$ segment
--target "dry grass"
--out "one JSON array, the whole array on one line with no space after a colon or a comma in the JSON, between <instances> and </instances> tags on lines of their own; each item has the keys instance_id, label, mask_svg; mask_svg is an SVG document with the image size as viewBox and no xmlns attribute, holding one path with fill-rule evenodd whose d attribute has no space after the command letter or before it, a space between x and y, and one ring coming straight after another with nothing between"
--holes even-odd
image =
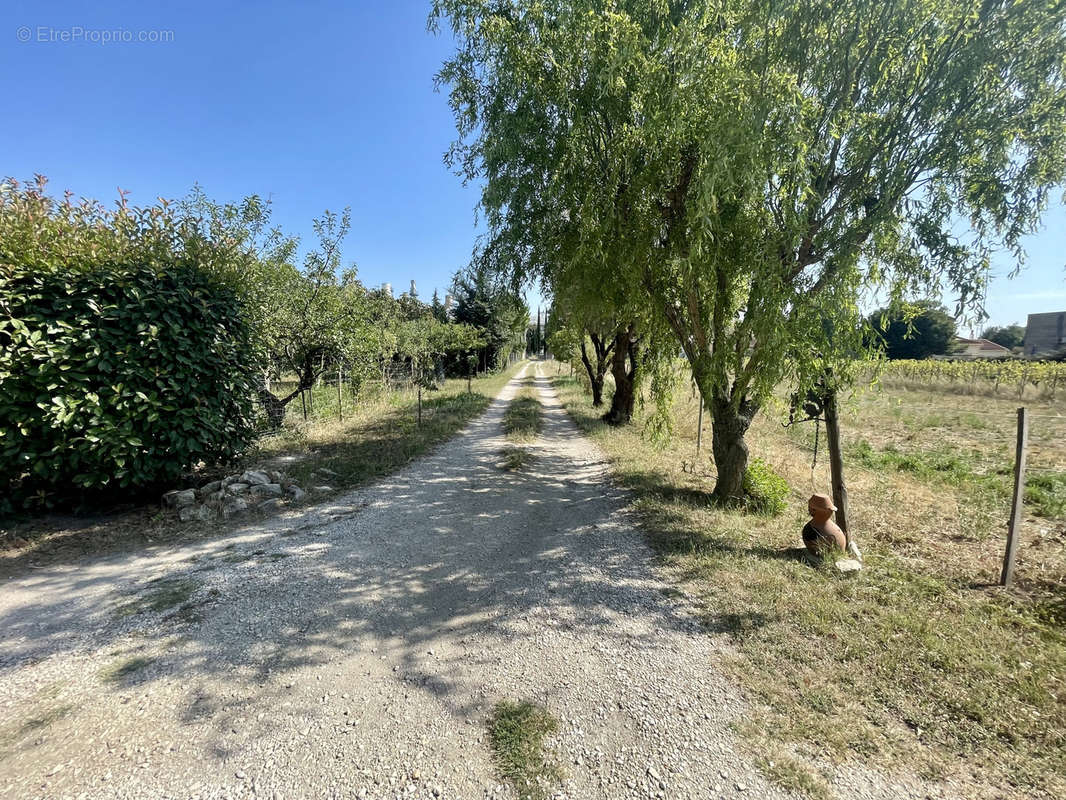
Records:
<instances>
[{"instance_id":1,"label":"dry grass","mask_svg":"<svg viewBox=\"0 0 1066 800\"><path fill-rule=\"evenodd\" d=\"M709 461L708 420L702 457L694 462L696 404L686 391L675 407L675 436L667 447L655 447L641 436L642 423L615 430L600 422L575 380L556 379L570 415L608 452L618 478L634 492L649 538L661 554L666 573L697 597L709 630L733 642L723 664L751 700L751 711L742 728L772 779L816 797L828 794L825 766L848 758L933 779L949 775L966 785L969 797L1066 797L1066 588L1066 540L1061 519L1030 522L1019 557L1018 588L1008 593L988 585L997 577L1003 546L1002 523L1009 511L992 492L977 504L973 487L903 471L863 468L850 457L847 464L853 528L866 555L866 569L853 580L810 567L795 558L808 494L829 487L825 458L811 471L812 429L785 432L772 410L759 419L748 437L753 453L771 464L794 488L787 513L777 518L748 516L712 505L713 467ZM859 415L850 409L845 439L885 434L885 421L873 414ZM983 398L966 398L965 406L981 406Z\"/></svg>"},{"instance_id":2,"label":"dry grass","mask_svg":"<svg viewBox=\"0 0 1066 800\"><path fill-rule=\"evenodd\" d=\"M501 459L499 466L502 469L509 471L516 471L521 469L525 466L532 460L532 456L527 449L520 447L508 446L501 449L500 453Z\"/></svg>"},{"instance_id":3,"label":"dry grass","mask_svg":"<svg viewBox=\"0 0 1066 800\"><path fill-rule=\"evenodd\" d=\"M328 416L305 423L293 413L289 413L283 433L262 440L259 452L250 459L255 463L265 463L282 470L300 485L327 483L334 488L352 488L393 472L452 436L468 422L483 412L491 401L522 365L518 363L501 373L472 380L472 392L467 392L467 381L459 379L447 380L437 391L423 391L421 426L417 416L417 395L412 391L394 392L370 396L342 421ZM327 478L313 476L321 468L337 474ZM328 407L322 402L315 407L319 409Z\"/></svg>"}]
</instances>

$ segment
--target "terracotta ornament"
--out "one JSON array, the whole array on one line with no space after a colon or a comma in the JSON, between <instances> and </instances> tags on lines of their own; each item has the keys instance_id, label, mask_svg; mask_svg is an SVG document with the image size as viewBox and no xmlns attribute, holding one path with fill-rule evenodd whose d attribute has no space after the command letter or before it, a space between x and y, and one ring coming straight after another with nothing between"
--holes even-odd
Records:
<instances>
[{"instance_id":1,"label":"terracotta ornament","mask_svg":"<svg viewBox=\"0 0 1066 800\"><path fill-rule=\"evenodd\" d=\"M834 549L843 552L847 547L847 539L844 533L831 518L836 508L828 495L820 494L813 494L808 501L808 510L812 518L804 527L802 531L802 538L807 549L812 555L821 556L825 550Z\"/></svg>"}]
</instances>

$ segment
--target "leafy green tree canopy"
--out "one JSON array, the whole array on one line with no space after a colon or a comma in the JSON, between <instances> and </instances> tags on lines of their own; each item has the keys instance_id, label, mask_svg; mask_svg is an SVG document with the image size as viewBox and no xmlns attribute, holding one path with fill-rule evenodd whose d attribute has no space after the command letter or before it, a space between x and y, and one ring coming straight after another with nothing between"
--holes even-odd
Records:
<instances>
[{"instance_id":1,"label":"leafy green tree canopy","mask_svg":"<svg viewBox=\"0 0 1066 800\"><path fill-rule=\"evenodd\" d=\"M898 0L784 0L770 4L748 0L499 0L436 0L430 24L449 23L459 45L438 76L449 88L459 136L449 156L465 176L485 179L482 201L492 241L503 255L489 260L493 265L580 275L582 284L639 288L647 306L673 333L712 412L719 499L739 501L748 454L743 435L774 387L784 379L808 387L831 366L838 381L847 381L850 360L863 341L857 298L862 290L882 286L894 299L942 289L957 295L961 309L980 309L991 251L1005 247L1020 259L1022 237L1036 228L1050 191L1066 175L1066 102L1062 55L1066 48L1063 0ZM969 222L968 236L955 235L959 219ZM566 292L569 281L552 279L553 291Z\"/></svg>"},{"instance_id":2,"label":"leafy green tree canopy","mask_svg":"<svg viewBox=\"0 0 1066 800\"><path fill-rule=\"evenodd\" d=\"M871 315L869 320L873 335L875 348L883 348L888 359L921 359L936 355L946 355L952 350L956 334L956 321L941 305L932 301L924 301L899 308L887 308L878 310Z\"/></svg>"},{"instance_id":3,"label":"leafy green tree canopy","mask_svg":"<svg viewBox=\"0 0 1066 800\"><path fill-rule=\"evenodd\" d=\"M981 337L1007 348L1012 349L1023 345L1026 330L1025 327L1015 323L1005 326L991 326L984 329L981 333Z\"/></svg>"}]
</instances>

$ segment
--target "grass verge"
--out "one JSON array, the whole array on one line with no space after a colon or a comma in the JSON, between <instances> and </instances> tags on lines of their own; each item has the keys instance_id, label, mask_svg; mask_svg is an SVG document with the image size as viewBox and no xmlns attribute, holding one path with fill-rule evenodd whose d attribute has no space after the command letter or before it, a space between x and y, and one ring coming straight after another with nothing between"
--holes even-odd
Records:
<instances>
[{"instance_id":1,"label":"grass verge","mask_svg":"<svg viewBox=\"0 0 1066 800\"><path fill-rule=\"evenodd\" d=\"M473 379L467 392L467 380L446 380L437 391L423 391L422 426L417 421L417 395L410 390L365 395L345 409L343 422L328 413L331 388L325 386L314 416L305 423L292 404L282 432L264 438L243 464L230 467L233 472L270 462L302 486L328 483L335 489L353 488L392 473L452 436L480 414L525 362L518 362L502 372ZM49 562L68 561L108 552L124 552L152 545L211 537L227 526L219 522L180 523L153 504L91 515L51 515L18 521L0 521L0 576L24 573L27 568ZM327 478L313 474L322 468L337 473ZM203 476L189 485L205 482L214 476Z\"/></svg>"},{"instance_id":2,"label":"grass verge","mask_svg":"<svg viewBox=\"0 0 1066 800\"><path fill-rule=\"evenodd\" d=\"M501 701L495 705L488 723L488 730L493 762L500 777L512 784L520 800L545 800L551 796L554 788L562 779L561 770L545 751L544 739L559 728L556 719L545 709L528 701L515 702Z\"/></svg>"},{"instance_id":3,"label":"grass verge","mask_svg":"<svg viewBox=\"0 0 1066 800\"><path fill-rule=\"evenodd\" d=\"M811 472L810 457L769 416L756 424L748 438L753 451L786 477L793 489L785 515L773 519L715 507L709 495L714 483L706 449L693 469L695 407L686 394L675 408L675 438L663 448L643 439L641 421L623 428L609 428L598 418L576 380L556 378L560 396L571 417L609 454L617 478L632 492L649 540L660 554L666 573L695 597L709 631L732 641L722 666L744 691L752 709L738 727L755 752L769 754L763 766L771 779L814 797L828 796L830 767L851 758L882 769L915 773L929 780L950 776L972 797L1066 797L1066 629L1061 620L1066 563L1061 546L1035 545L1026 554L1018 589L1009 593L983 585L995 576L1003 544L984 530L975 535L960 520L969 495L944 482L915 474L848 464L852 521L866 556L866 569L853 580L809 567L794 557L810 490L827 488L827 474Z\"/></svg>"},{"instance_id":4,"label":"grass verge","mask_svg":"<svg viewBox=\"0 0 1066 800\"><path fill-rule=\"evenodd\" d=\"M436 390L422 392L422 424L418 425L417 396L412 392L393 392L369 398L342 421L327 419L305 423L290 416L282 433L263 440L251 463L271 463L301 485L312 485L323 480L312 475L322 469L330 471L329 485L342 489L353 488L392 473L454 435L468 422L481 414L503 387L525 363L519 362L501 373L475 378L468 393L466 380L447 380Z\"/></svg>"},{"instance_id":5,"label":"grass verge","mask_svg":"<svg viewBox=\"0 0 1066 800\"><path fill-rule=\"evenodd\" d=\"M532 460L532 455L527 448L521 446L535 440L540 431L542 420L542 408L533 385L533 378L526 378L519 390L509 403L502 420L502 425L506 438L515 444L505 446L500 452L501 459L500 468L510 471L516 471L521 469Z\"/></svg>"}]
</instances>

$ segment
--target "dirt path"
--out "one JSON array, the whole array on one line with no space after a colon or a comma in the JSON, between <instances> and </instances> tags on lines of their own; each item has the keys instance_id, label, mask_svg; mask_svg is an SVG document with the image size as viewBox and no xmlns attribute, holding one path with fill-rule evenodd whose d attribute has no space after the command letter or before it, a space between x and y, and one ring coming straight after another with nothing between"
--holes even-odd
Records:
<instances>
[{"instance_id":1,"label":"dirt path","mask_svg":"<svg viewBox=\"0 0 1066 800\"><path fill-rule=\"evenodd\" d=\"M535 378L546 412L532 462L517 474L500 469L501 417L521 375L458 438L389 479L324 506L265 525L251 526L221 540L37 571L0 586L0 798L187 798L510 797L493 775L483 722L496 700L530 698L545 705L561 722L554 746L567 775L560 798L779 797L737 751L729 725L743 709L731 688L714 672L714 641L669 600L654 574L651 554L623 511L623 498L609 486L600 454L569 422L546 378ZM904 796L865 782L838 787L860 796Z\"/></svg>"}]
</instances>

